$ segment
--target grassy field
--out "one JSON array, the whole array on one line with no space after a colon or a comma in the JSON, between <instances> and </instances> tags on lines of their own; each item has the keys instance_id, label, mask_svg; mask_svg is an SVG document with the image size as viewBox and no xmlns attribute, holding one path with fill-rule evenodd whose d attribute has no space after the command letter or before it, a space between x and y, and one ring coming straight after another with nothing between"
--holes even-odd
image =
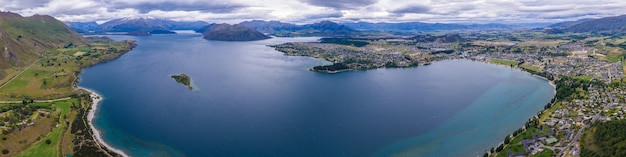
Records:
<instances>
[{"instance_id":1,"label":"grassy field","mask_svg":"<svg viewBox=\"0 0 626 157\"><path fill-rule=\"evenodd\" d=\"M539 130L536 128L530 128L527 130L514 137L511 141L501 152L496 155L498 157L504 157L508 156L508 152L511 151L515 154L516 153L518 153L525 152L524 148L521 142L525 139L532 139L532 134L535 133L538 135L542 135L550 132L550 130L546 127L545 126L543 130Z\"/></svg>"},{"instance_id":2,"label":"grassy field","mask_svg":"<svg viewBox=\"0 0 626 157\"><path fill-rule=\"evenodd\" d=\"M510 66L513 67L511 66L516 66L520 63L517 61L507 60L503 59L499 59L491 58L489 62L502 65Z\"/></svg>"},{"instance_id":3,"label":"grassy field","mask_svg":"<svg viewBox=\"0 0 626 157\"><path fill-rule=\"evenodd\" d=\"M578 76L574 78L579 79L589 81L594 78L592 77L594 76L585 75L583 76Z\"/></svg>"},{"instance_id":4,"label":"grassy field","mask_svg":"<svg viewBox=\"0 0 626 157\"><path fill-rule=\"evenodd\" d=\"M70 99L70 100L58 102L50 103L36 103L32 105L49 105L55 108L58 113L59 113L57 127L54 128L53 131L43 138L35 143L34 145L16 155L16 157L43 156L59 156L59 149L62 144L61 142L62 136L60 135L68 129L68 125L65 123L67 115L70 113L70 107L73 105L78 104L78 99ZM50 144L46 144L46 140L50 140L51 142ZM63 141L66 142L72 142L70 141Z\"/></svg>"},{"instance_id":5,"label":"grassy field","mask_svg":"<svg viewBox=\"0 0 626 157\"><path fill-rule=\"evenodd\" d=\"M67 97L75 93L74 85L77 81L77 75L83 67L94 65L101 62L113 59L123 54L123 51L131 48L129 44L122 42L112 42L108 48L106 44L95 44L88 46L81 46L70 48L56 49L44 54L43 58L14 79L13 81L7 83L4 87L0 88L0 100L21 100L36 99L41 100Z\"/></svg>"},{"instance_id":6,"label":"grassy field","mask_svg":"<svg viewBox=\"0 0 626 157\"><path fill-rule=\"evenodd\" d=\"M546 119L554 113L557 109L561 109L564 108L560 101L552 105L552 107L546 110L544 110L544 112L540 115L539 116L538 122L539 121L541 123L545 122Z\"/></svg>"},{"instance_id":7,"label":"grassy field","mask_svg":"<svg viewBox=\"0 0 626 157\"><path fill-rule=\"evenodd\" d=\"M547 149L544 150L534 155L533 157L552 157L557 155L554 151Z\"/></svg>"},{"instance_id":8,"label":"grassy field","mask_svg":"<svg viewBox=\"0 0 626 157\"><path fill-rule=\"evenodd\" d=\"M520 67L525 69L528 70L536 72L541 72L543 69L540 67L524 63L525 64L521 64Z\"/></svg>"},{"instance_id":9,"label":"grassy field","mask_svg":"<svg viewBox=\"0 0 626 157\"><path fill-rule=\"evenodd\" d=\"M4 135L2 135L2 138L7 140L0 141L0 147L1 147L10 151L9 155L14 155L19 152L16 156L48 156L52 155L57 156L59 151L61 133L68 128L65 122L67 115L73 111L69 110L72 105L78 103L77 99L70 99L70 100L48 103L32 103L28 105L37 107L39 111L34 113L30 118L37 123L23 129L14 131ZM51 144L46 144L45 140L50 140ZM1 104L4 105L11 105L9 104ZM48 114L42 114L44 113L50 113Z\"/></svg>"}]
</instances>

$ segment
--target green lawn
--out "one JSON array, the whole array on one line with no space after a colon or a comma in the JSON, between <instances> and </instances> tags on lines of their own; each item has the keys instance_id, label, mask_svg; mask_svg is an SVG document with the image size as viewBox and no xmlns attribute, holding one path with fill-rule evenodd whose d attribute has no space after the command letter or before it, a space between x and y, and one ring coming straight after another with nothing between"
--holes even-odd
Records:
<instances>
[{"instance_id":1,"label":"green lawn","mask_svg":"<svg viewBox=\"0 0 626 157\"><path fill-rule=\"evenodd\" d=\"M493 58L489 60L491 61L489 62L502 65L511 66L515 66L519 64L519 62L517 61L509 60L501 59L497 59Z\"/></svg>"},{"instance_id":2,"label":"green lawn","mask_svg":"<svg viewBox=\"0 0 626 157\"><path fill-rule=\"evenodd\" d=\"M524 152L523 145L520 143L525 139L532 139L532 133L536 133L537 136L545 134L550 133L550 131L547 127L543 127L543 130L539 130L536 128L529 128L512 139L510 143L499 153L495 156L500 157L505 157L509 154L507 153L511 150L514 153L519 153Z\"/></svg>"},{"instance_id":3,"label":"green lawn","mask_svg":"<svg viewBox=\"0 0 626 157\"><path fill-rule=\"evenodd\" d=\"M29 82L30 81L18 79L15 79L13 80L4 86L3 89L10 90L14 90L22 88L27 86Z\"/></svg>"},{"instance_id":4,"label":"green lawn","mask_svg":"<svg viewBox=\"0 0 626 157\"><path fill-rule=\"evenodd\" d=\"M547 149L546 149L532 156L535 157L551 157L556 156L556 153L554 151Z\"/></svg>"},{"instance_id":5,"label":"green lawn","mask_svg":"<svg viewBox=\"0 0 626 157\"><path fill-rule=\"evenodd\" d=\"M64 117L69 113L72 103L78 104L78 99L70 99L70 100L58 102L50 103L34 103L33 105L41 106L50 105L54 107L58 110L60 110L61 114L59 119L60 127L53 128L53 131L44 138L37 142L32 146L21 152L16 155L16 157L20 157L43 156L59 156L59 150L61 134L67 127L64 121L65 121ZM49 145L44 142L49 139L52 142ZM70 141L64 141L67 142L72 142Z\"/></svg>"},{"instance_id":6,"label":"green lawn","mask_svg":"<svg viewBox=\"0 0 626 157\"><path fill-rule=\"evenodd\" d=\"M594 78L592 77L594 76L585 75L583 76L577 76L576 79L579 79L589 81Z\"/></svg>"},{"instance_id":7,"label":"green lawn","mask_svg":"<svg viewBox=\"0 0 626 157\"><path fill-rule=\"evenodd\" d=\"M520 66L520 67L525 69L528 70L536 72L540 72L542 71L541 67L536 66L528 64L523 64L521 65Z\"/></svg>"},{"instance_id":8,"label":"green lawn","mask_svg":"<svg viewBox=\"0 0 626 157\"><path fill-rule=\"evenodd\" d=\"M42 58L27 69L22 74L18 76L12 81L2 88L0 88L0 100L23 100L28 98L37 99L51 99L67 97L74 93L73 83L77 80L76 74L80 73L81 68L96 64L105 61L113 59L121 55L131 48L133 44L122 42L108 42L100 44L106 44L102 49L98 49L88 46L84 46L68 48L55 49L43 54Z\"/></svg>"},{"instance_id":9,"label":"green lawn","mask_svg":"<svg viewBox=\"0 0 626 157\"><path fill-rule=\"evenodd\" d=\"M59 142L60 134L63 129L63 127L57 127L47 136L41 140L39 141L34 145L14 156L16 157L20 157L49 156L58 156L58 146ZM48 139L52 141L51 145L46 144L44 140Z\"/></svg>"},{"instance_id":10,"label":"green lawn","mask_svg":"<svg viewBox=\"0 0 626 157\"><path fill-rule=\"evenodd\" d=\"M539 120L537 120L541 123L545 122L545 121L548 117L552 115L552 113L556 111L558 109L563 108L561 103L560 101L552 105L552 107L546 110L544 110L544 112L540 115L539 116Z\"/></svg>"},{"instance_id":11,"label":"green lawn","mask_svg":"<svg viewBox=\"0 0 626 157\"><path fill-rule=\"evenodd\" d=\"M623 57L621 56L607 56L606 59L608 62L613 63L617 62L623 59Z\"/></svg>"}]
</instances>

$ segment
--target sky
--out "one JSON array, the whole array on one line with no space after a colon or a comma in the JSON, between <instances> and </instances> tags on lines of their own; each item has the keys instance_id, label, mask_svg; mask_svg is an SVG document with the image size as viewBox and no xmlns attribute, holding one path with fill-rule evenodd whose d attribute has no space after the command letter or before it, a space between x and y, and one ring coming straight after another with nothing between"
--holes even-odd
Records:
<instances>
[{"instance_id":1,"label":"sky","mask_svg":"<svg viewBox=\"0 0 626 157\"><path fill-rule=\"evenodd\" d=\"M181 21L204 21L214 23L236 23L249 20L275 20L296 23L311 23L324 20L339 22L402 22L461 23L550 23L588 18L593 18L622 15L626 13L626 1L622 0L0 0L0 10L13 12L28 16L36 14L53 16L63 21L80 22L95 21L102 22L114 19L128 17L146 17L163 18Z\"/></svg>"}]
</instances>

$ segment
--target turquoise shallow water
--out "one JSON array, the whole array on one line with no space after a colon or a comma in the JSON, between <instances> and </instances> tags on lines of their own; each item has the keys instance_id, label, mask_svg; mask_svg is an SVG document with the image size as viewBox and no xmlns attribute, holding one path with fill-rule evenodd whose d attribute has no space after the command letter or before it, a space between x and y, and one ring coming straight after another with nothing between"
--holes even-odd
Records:
<instances>
[{"instance_id":1,"label":"turquoise shallow water","mask_svg":"<svg viewBox=\"0 0 626 157\"><path fill-rule=\"evenodd\" d=\"M317 38L281 38L252 42L224 42L203 40L199 34L180 34L176 35L158 35L146 37L112 36L112 38L137 40L138 47L119 59L86 69L81 74L80 86L96 90L104 96L94 120L95 126L102 131L105 141L134 156L386 156L405 153L426 156L475 156L494 146L541 109L552 97L553 88L546 81L512 69L493 65L463 60L445 61L422 67L403 69L379 69L364 71L354 71L336 74L324 74L309 72L307 68L328 63L315 58L286 56L264 45L295 41L315 41ZM191 91L171 79L169 75L183 73L190 75L195 90Z\"/></svg>"}]
</instances>

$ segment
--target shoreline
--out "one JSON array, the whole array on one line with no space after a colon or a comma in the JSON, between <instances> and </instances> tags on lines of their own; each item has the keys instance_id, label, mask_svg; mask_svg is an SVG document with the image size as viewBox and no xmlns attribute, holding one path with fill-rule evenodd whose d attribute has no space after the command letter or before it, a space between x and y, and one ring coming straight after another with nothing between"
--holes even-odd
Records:
<instances>
[{"instance_id":1,"label":"shoreline","mask_svg":"<svg viewBox=\"0 0 626 157\"><path fill-rule=\"evenodd\" d=\"M87 117L88 123L92 131L94 136L97 143L118 154L124 157L128 157L130 156L121 150L122 149L115 148L104 141L101 133L93 124L93 119L95 118L95 114L97 110L98 106L100 102L103 98L101 95L94 91L86 88L80 87L79 88L89 92L90 97L92 100L92 104L91 108L88 113Z\"/></svg>"},{"instance_id":2,"label":"shoreline","mask_svg":"<svg viewBox=\"0 0 626 157\"><path fill-rule=\"evenodd\" d=\"M533 74L523 69L516 66L517 67L511 67L499 64L493 63L486 61L476 61L477 62L485 63L494 65L509 68L514 69L535 77L542 79L546 81L554 88L553 93L553 97L555 97L557 92L556 89L556 85L555 85L553 80L550 80L544 77L539 75ZM467 59L473 61L475 61L476 60Z\"/></svg>"},{"instance_id":3,"label":"shoreline","mask_svg":"<svg viewBox=\"0 0 626 157\"><path fill-rule=\"evenodd\" d=\"M557 88L553 80L550 80L544 77L539 75L533 74L518 67L511 67L499 64L487 62L485 61L475 61L494 65L498 66L505 67L517 70L527 74L544 80L548 82L553 88L553 100L556 96L557 92ZM542 113L550 108L545 108L541 110L536 114L532 117L528 118L531 119L534 117L537 117L541 115ZM500 145L505 145L505 147L509 144L504 144L504 140L503 140L496 145L497 146L491 147L493 148L497 147ZM520 127L520 128L525 130L526 128L524 125ZM488 151L489 155L490 156L494 154ZM555 103L551 101L550 104ZM512 136L513 139L516 136ZM488 150L488 149L489 148L485 149Z\"/></svg>"}]
</instances>

